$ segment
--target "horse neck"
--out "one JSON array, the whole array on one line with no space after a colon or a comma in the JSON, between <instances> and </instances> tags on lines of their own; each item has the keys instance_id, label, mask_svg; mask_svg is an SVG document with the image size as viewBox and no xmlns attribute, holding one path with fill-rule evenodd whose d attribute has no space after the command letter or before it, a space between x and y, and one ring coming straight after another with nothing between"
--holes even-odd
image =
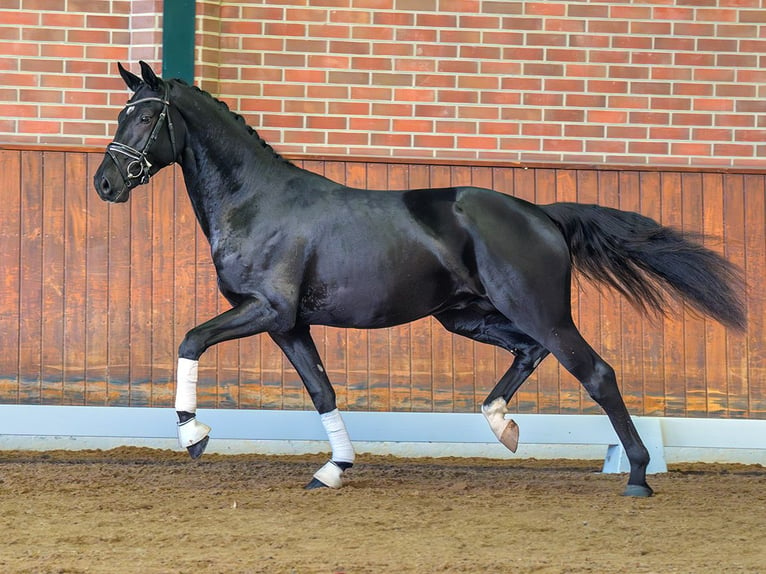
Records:
<instances>
[{"instance_id":1,"label":"horse neck","mask_svg":"<svg viewBox=\"0 0 766 574\"><path fill-rule=\"evenodd\" d=\"M197 218L206 236L210 239L217 232L227 233L226 225L232 209L245 202L260 202L263 194L268 193L270 187L265 180L284 170L296 167L278 157L256 134L251 132L229 112L223 109L211 98L200 105L190 107L195 113L183 114L187 129L186 146L182 154L181 165L187 190ZM202 94L195 94L199 98L209 99Z\"/></svg>"}]
</instances>

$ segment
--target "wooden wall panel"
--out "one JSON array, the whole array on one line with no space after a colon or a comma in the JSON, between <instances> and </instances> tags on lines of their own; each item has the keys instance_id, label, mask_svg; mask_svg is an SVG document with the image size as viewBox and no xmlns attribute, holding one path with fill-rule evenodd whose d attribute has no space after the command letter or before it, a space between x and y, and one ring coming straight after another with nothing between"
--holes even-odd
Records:
<instances>
[{"instance_id":1,"label":"wooden wall panel","mask_svg":"<svg viewBox=\"0 0 766 574\"><path fill-rule=\"evenodd\" d=\"M0 193L0 350L0 402L172 407L177 346L188 329L228 308L218 291L207 243L197 226L178 170L164 170L147 186L134 190L130 203L110 206L98 199L90 183L102 155L76 152L0 150L0 168L5 178ZM302 167L353 186L392 189L465 185L488 187L538 203L577 201L638 211L670 225L720 238L705 241L745 269L750 288L747 297L750 324L746 333L737 334L679 308L673 317L645 318L615 294L579 280L573 284L573 315L587 340L614 366L631 412L647 415L766 418L766 299L762 286L766 277L766 187L764 175L734 173L498 167L305 160ZM432 318L390 329L367 331L314 327L312 331L343 409L473 412L512 362L507 352L451 335ZM199 406L225 408L307 409L312 407L296 373L267 335L222 344L206 352L200 364ZM520 390L510 405L515 412L594 413L600 410L571 376L549 357Z\"/></svg>"}]
</instances>

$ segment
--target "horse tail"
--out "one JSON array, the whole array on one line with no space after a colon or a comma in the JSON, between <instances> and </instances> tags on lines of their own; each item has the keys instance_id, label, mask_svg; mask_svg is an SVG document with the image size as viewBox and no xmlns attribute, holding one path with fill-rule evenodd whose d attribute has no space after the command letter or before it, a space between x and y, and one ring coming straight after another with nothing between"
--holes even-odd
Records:
<instances>
[{"instance_id":1,"label":"horse tail","mask_svg":"<svg viewBox=\"0 0 766 574\"><path fill-rule=\"evenodd\" d=\"M659 224L654 220L636 213L598 206L569 203L555 203L539 207L558 225L568 244L574 269L595 282L610 286L622 294L635 306L643 311L664 315L670 299L681 299L700 314L710 316L725 325L738 330L745 330L746 316L744 300L745 284L742 271L717 253L700 244L701 236L679 231Z\"/></svg>"}]
</instances>

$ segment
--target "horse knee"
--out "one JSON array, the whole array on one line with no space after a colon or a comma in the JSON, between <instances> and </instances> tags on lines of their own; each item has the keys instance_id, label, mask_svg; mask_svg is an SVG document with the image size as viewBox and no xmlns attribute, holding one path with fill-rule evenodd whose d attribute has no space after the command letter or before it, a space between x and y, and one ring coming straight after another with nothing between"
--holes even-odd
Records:
<instances>
[{"instance_id":1,"label":"horse knee","mask_svg":"<svg viewBox=\"0 0 766 574\"><path fill-rule=\"evenodd\" d=\"M199 336L195 334L195 329L191 329L185 336L179 347L178 354L179 358L182 358L194 360L198 360L205 350L204 342L202 340Z\"/></svg>"}]
</instances>

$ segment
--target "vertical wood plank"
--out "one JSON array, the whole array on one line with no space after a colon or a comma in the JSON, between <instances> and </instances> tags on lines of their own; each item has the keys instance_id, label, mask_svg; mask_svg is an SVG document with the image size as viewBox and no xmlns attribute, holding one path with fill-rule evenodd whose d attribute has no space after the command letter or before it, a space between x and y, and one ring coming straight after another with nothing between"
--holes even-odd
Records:
<instances>
[{"instance_id":1,"label":"vertical wood plank","mask_svg":"<svg viewBox=\"0 0 766 574\"><path fill-rule=\"evenodd\" d=\"M602 354L601 333L601 297L598 287L589 282L583 277L576 275L574 280L573 289L577 291L578 319L578 328L583 336L598 354ZM597 204L599 200L599 176L596 170L577 170L577 202L584 204ZM587 394L583 387L578 383L579 388L581 413L595 414L600 412L600 408Z\"/></svg>"},{"instance_id":2,"label":"vertical wood plank","mask_svg":"<svg viewBox=\"0 0 766 574\"><path fill-rule=\"evenodd\" d=\"M540 397L542 390L541 381L545 374L549 377L553 369L557 374L558 364L555 358L548 356L532 374L522 386L516 394L518 412L527 413L541 413L541 401ZM495 171L495 182L503 191L507 190L516 197L534 203L536 199L536 171L528 169L515 169L510 170ZM497 375L498 379L511 364L512 358L506 351L496 350ZM510 184L508 171L512 171L512 184ZM558 389L556 389L556 401L558 401ZM549 197L553 197L553 193L549 193Z\"/></svg>"},{"instance_id":3,"label":"vertical wood plank","mask_svg":"<svg viewBox=\"0 0 766 574\"><path fill-rule=\"evenodd\" d=\"M219 314L219 294L215 270L210 253L210 248L207 239L199 226L195 226L197 250L195 254L195 287L196 315L195 324L200 324L211 319ZM204 408L215 408L218 403L218 344L210 348L200 357L198 371L198 406Z\"/></svg>"},{"instance_id":4,"label":"vertical wood plank","mask_svg":"<svg viewBox=\"0 0 766 574\"><path fill-rule=\"evenodd\" d=\"M19 403L33 403L41 402L41 374L42 355L41 350L43 317L42 312L43 256L42 242L43 226L43 168L42 153L22 153L21 172L21 202L20 289L19 352Z\"/></svg>"},{"instance_id":5,"label":"vertical wood plank","mask_svg":"<svg viewBox=\"0 0 766 574\"><path fill-rule=\"evenodd\" d=\"M554 358L553 360L543 361L537 369L538 379L538 413L557 414L561 412L561 393L559 375L560 364ZM557 182L556 171L552 169L538 169L535 174L535 203L542 204L552 203L556 201L556 188Z\"/></svg>"},{"instance_id":6,"label":"vertical wood plank","mask_svg":"<svg viewBox=\"0 0 766 574\"><path fill-rule=\"evenodd\" d=\"M665 409L664 363L664 344L663 323L660 317L650 318L642 316L643 332L642 344L643 392L644 407L642 413L647 416L663 416ZM662 219L662 199L660 174L655 172L642 172L640 176L640 212L658 222Z\"/></svg>"},{"instance_id":7,"label":"vertical wood plank","mask_svg":"<svg viewBox=\"0 0 766 574\"><path fill-rule=\"evenodd\" d=\"M86 294L88 278L87 259L87 206L86 195L91 179L87 177L87 158L85 154L70 152L65 155L65 203L64 266L65 274L64 297L64 329L63 404L81 405L86 403L85 374L86 350Z\"/></svg>"},{"instance_id":8,"label":"vertical wood plank","mask_svg":"<svg viewBox=\"0 0 766 574\"><path fill-rule=\"evenodd\" d=\"M412 410L429 412L433 410L433 396L432 351L431 326L430 320L422 319L411 324L411 402ZM431 186L429 166L411 165L409 172L409 186L414 189L427 188Z\"/></svg>"},{"instance_id":9,"label":"vertical wood plank","mask_svg":"<svg viewBox=\"0 0 766 574\"><path fill-rule=\"evenodd\" d=\"M349 366L349 329L327 328L324 330L325 366L329 378L336 392L336 399L339 409L346 410L350 407L348 394L349 384L348 372ZM342 184L346 182L346 169L345 162L331 161L333 162L324 162L324 175L330 179Z\"/></svg>"},{"instance_id":10,"label":"vertical wood plank","mask_svg":"<svg viewBox=\"0 0 766 574\"><path fill-rule=\"evenodd\" d=\"M726 330L720 323L708 318L704 318L704 362L705 385L707 397L706 412L707 416L723 417L729 414L727 379L726 350ZM708 173L702 176L703 229L706 247L723 255L724 216L723 179L721 174Z\"/></svg>"},{"instance_id":11,"label":"vertical wood plank","mask_svg":"<svg viewBox=\"0 0 766 574\"><path fill-rule=\"evenodd\" d=\"M177 361L177 350L186 333L197 324L197 314L199 306L196 297L197 251L207 252L208 248L203 234L198 231L198 224L194 215L186 190L179 176L173 191L173 236L175 240L173 248L173 296L172 307L173 319L172 323L173 329L169 352L172 352L172 372L173 404L175 403L175 389ZM202 238L203 244L198 244L198 235ZM208 357L203 356L202 362Z\"/></svg>"},{"instance_id":12,"label":"vertical wood plank","mask_svg":"<svg viewBox=\"0 0 766 574\"><path fill-rule=\"evenodd\" d=\"M390 409L396 411L408 411L412 410L411 394L412 390L411 365L411 324L405 324L390 328ZM400 164L389 164L387 168L388 188L394 190L404 190L410 188L408 166Z\"/></svg>"},{"instance_id":13,"label":"vertical wood plank","mask_svg":"<svg viewBox=\"0 0 766 574\"><path fill-rule=\"evenodd\" d=\"M65 154L51 152L43 152L42 213L42 262L43 266L41 304L42 321L41 340L42 345L41 380L41 402L45 404L62 405L63 393L64 302L64 203L63 198L65 187Z\"/></svg>"},{"instance_id":14,"label":"vertical wood plank","mask_svg":"<svg viewBox=\"0 0 766 574\"><path fill-rule=\"evenodd\" d=\"M736 174L726 174L724 178L724 221L725 257L742 269L746 269L746 241L744 176ZM738 333L728 330L726 344L727 376L727 397L730 417L747 417L749 409L749 391L747 333Z\"/></svg>"},{"instance_id":15,"label":"vertical wood plank","mask_svg":"<svg viewBox=\"0 0 766 574\"><path fill-rule=\"evenodd\" d=\"M3 207L0 211L0 267L3 271L0 276L0 346L3 350L0 354L0 403L16 403L19 399L19 350L21 282L21 265L20 258L22 229L21 196L21 172L22 166L21 151L0 150L0 173L5 174L3 184L0 188L0 201Z\"/></svg>"},{"instance_id":16,"label":"vertical wood plank","mask_svg":"<svg viewBox=\"0 0 766 574\"><path fill-rule=\"evenodd\" d=\"M391 403L390 398L391 329L375 329L368 332L369 366L369 409L377 411L385 411L390 410ZM389 188L387 165L370 163L367 167L365 187L372 189L385 190Z\"/></svg>"},{"instance_id":17,"label":"vertical wood plank","mask_svg":"<svg viewBox=\"0 0 766 574\"><path fill-rule=\"evenodd\" d=\"M749 330L748 335L748 376L750 383L750 418L766 418L766 292L763 288L763 279L766 273L766 191L763 175L746 175L745 182L747 269L749 283L748 304Z\"/></svg>"},{"instance_id":18,"label":"vertical wood plank","mask_svg":"<svg viewBox=\"0 0 766 574\"><path fill-rule=\"evenodd\" d=\"M131 369L129 402L130 406L151 406L152 344L152 321L153 287L152 264L153 253L152 246L152 236L153 214L152 195L159 193L154 178L149 185L136 188L131 194L131 198L128 203L131 214L131 229L130 256L131 260L129 293L130 307L130 365Z\"/></svg>"},{"instance_id":19,"label":"vertical wood plank","mask_svg":"<svg viewBox=\"0 0 766 574\"><path fill-rule=\"evenodd\" d=\"M473 358L473 384L474 390L473 403L470 408L466 407L464 412L474 412L478 411L485 398L498 382L499 378L496 374L496 347L484 343L472 342ZM497 171L491 168L475 167L471 171L471 184L475 186L500 191L494 179ZM506 180L501 184L504 190L512 189L513 176L511 170L503 170L504 175L510 182L510 186ZM518 411L518 400L515 396L508 407L513 411ZM462 379L468 376L456 371L456 380L458 384L463 385ZM504 358L509 355L503 351L498 351L504 353ZM510 365L503 365L506 369Z\"/></svg>"},{"instance_id":20,"label":"vertical wood plank","mask_svg":"<svg viewBox=\"0 0 766 574\"><path fill-rule=\"evenodd\" d=\"M670 416L684 416L686 411L685 363L684 344L684 323L679 306L678 313L663 318L663 353L665 364L665 415ZM663 225L673 227L680 230L683 226L682 205L681 173L661 173L662 215L661 221Z\"/></svg>"},{"instance_id":21,"label":"vertical wood plank","mask_svg":"<svg viewBox=\"0 0 766 574\"><path fill-rule=\"evenodd\" d=\"M348 336L347 359L348 370L347 377L348 384L347 393L348 408L352 410L367 410L371 407L369 401L370 397L369 384L370 375L369 354L369 330L349 330ZM347 162L345 173L345 182L348 186L361 189L367 187L367 171L365 163L355 162Z\"/></svg>"},{"instance_id":22,"label":"vertical wood plank","mask_svg":"<svg viewBox=\"0 0 766 574\"><path fill-rule=\"evenodd\" d=\"M86 331L85 398L86 405L103 406L108 404L109 357L108 353L109 335L109 268L110 264L109 251L109 206L97 196L95 191L88 189L85 195L87 218L86 266L87 270L86 293L86 314L85 319ZM103 156L98 154L87 154L88 183L92 180Z\"/></svg>"},{"instance_id":23,"label":"vertical wood plank","mask_svg":"<svg viewBox=\"0 0 766 574\"><path fill-rule=\"evenodd\" d=\"M707 415L707 395L705 385L705 320L685 309L684 314L684 343L687 410L687 416L698 417L703 417ZM703 233L702 175L697 173L683 173L682 178L682 189L683 199L682 210L683 227L686 232Z\"/></svg>"},{"instance_id":24,"label":"vertical wood plank","mask_svg":"<svg viewBox=\"0 0 766 574\"><path fill-rule=\"evenodd\" d=\"M625 298L621 298L621 325L622 353L620 371L621 390L628 409L635 414L640 414L644 411L643 398L643 336L642 313L632 306ZM619 177L619 187L620 193L619 206L623 211L634 212L641 212L639 178L638 171L622 171Z\"/></svg>"},{"instance_id":25,"label":"vertical wood plank","mask_svg":"<svg viewBox=\"0 0 766 574\"><path fill-rule=\"evenodd\" d=\"M174 225L169 225L175 218L175 186L176 168L171 166L154 175L150 195L146 199L152 202L151 239L151 276L152 280L151 305L151 351L150 392L149 400L151 405L157 407L174 407L174 373L177 355L176 350L177 344L174 339L174 322L173 318L175 290L175 256L176 246Z\"/></svg>"},{"instance_id":26,"label":"vertical wood plank","mask_svg":"<svg viewBox=\"0 0 766 574\"><path fill-rule=\"evenodd\" d=\"M624 374L621 363L622 355L622 333L621 329L622 317L621 310L622 297L614 291L606 287L602 287L601 302L601 357L615 369L618 383L621 383ZM618 172L599 172L599 190L598 203L603 206L615 208L620 208L620 178ZM590 398L589 404L596 404Z\"/></svg>"},{"instance_id":27,"label":"vertical wood plank","mask_svg":"<svg viewBox=\"0 0 766 574\"><path fill-rule=\"evenodd\" d=\"M558 368L560 401L559 410L562 414L575 414L581 412L581 392L582 384L559 364ZM555 202L575 202L577 198L577 172L573 170L564 169L556 171ZM579 324L578 312L579 308L579 290L572 288L571 305L574 323Z\"/></svg>"}]
</instances>

